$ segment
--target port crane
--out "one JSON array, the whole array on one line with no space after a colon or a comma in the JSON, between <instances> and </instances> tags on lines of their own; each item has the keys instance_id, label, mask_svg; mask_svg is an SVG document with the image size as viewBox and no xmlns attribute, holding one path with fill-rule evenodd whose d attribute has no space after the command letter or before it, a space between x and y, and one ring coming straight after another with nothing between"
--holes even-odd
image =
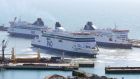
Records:
<instances>
[{"instance_id":1,"label":"port crane","mask_svg":"<svg viewBox=\"0 0 140 79\"><path fill-rule=\"evenodd\" d=\"M40 58L40 54L39 49L36 54L15 54L15 50L16 49L12 48L11 54L5 54L5 50L7 46L7 41L5 40L3 40L1 44L1 50L2 48L1 52L2 50L2 54L0 54L1 57L0 58L1 63L0 61L1 64L6 64L7 62L7 58L5 58L5 55L10 55L11 57L9 61L13 63L15 63L19 61L19 62L22 61L23 62L24 61L28 61L26 62L30 61L34 61L39 62ZM19 56L26 56L33 55L31 56L36 55L36 57L32 58L26 58L28 57L23 58L19 58L15 57L18 55Z\"/></svg>"}]
</instances>

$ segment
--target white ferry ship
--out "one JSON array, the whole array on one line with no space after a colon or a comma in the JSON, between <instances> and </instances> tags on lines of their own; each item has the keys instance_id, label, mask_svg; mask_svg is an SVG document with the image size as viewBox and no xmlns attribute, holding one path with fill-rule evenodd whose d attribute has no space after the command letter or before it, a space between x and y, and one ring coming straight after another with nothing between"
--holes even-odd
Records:
<instances>
[{"instance_id":1,"label":"white ferry ship","mask_svg":"<svg viewBox=\"0 0 140 79\"><path fill-rule=\"evenodd\" d=\"M30 38L35 37L39 32L40 34L42 30L46 29L48 28L44 26L44 23L41 18L37 18L37 19L38 20L33 23L32 24L25 21L21 21L20 18L17 22L15 17L14 21L10 22L10 27L8 28L8 32L10 35L17 36L28 37L32 37Z\"/></svg>"},{"instance_id":2,"label":"white ferry ship","mask_svg":"<svg viewBox=\"0 0 140 79\"><path fill-rule=\"evenodd\" d=\"M84 33L79 32L75 33L64 31L66 30L62 27L61 26L58 21L57 23L56 21L55 27L54 31L53 29L49 29L45 32L44 32L41 34L35 37L32 41L31 45L37 47L50 49L57 50L61 51L70 55L86 56L91 57L95 57L98 51L98 48L96 48L96 42L94 37L93 36L92 37L90 33L86 33L82 32Z\"/></svg>"},{"instance_id":3,"label":"white ferry ship","mask_svg":"<svg viewBox=\"0 0 140 79\"><path fill-rule=\"evenodd\" d=\"M87 23L83 29L82 31L86 32L90 32L94 36L98 46L108 47L119 48L129 48L129 49L133 46L131 45L133 44L129 43L128 38L128 34L129 30L119 30L115 28L116 29L96 29L95 25L94 27L92 23L93 22L87 22Z\"/></svg>"}]
</instances>

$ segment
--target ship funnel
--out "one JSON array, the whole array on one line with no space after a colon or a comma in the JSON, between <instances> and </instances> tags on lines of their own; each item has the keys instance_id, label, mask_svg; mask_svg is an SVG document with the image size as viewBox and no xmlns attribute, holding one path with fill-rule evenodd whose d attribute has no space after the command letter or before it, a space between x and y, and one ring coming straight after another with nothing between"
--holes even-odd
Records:
<instances>
[{"instance_id":1,"label":"ship funnel","mask_svg":"<svg viewBox=\"0 0 140 79\"><path fill-rule=\"evenodd\" d=\"M37 18L37 20L32 24L35 25L40 26L44 26L44 23L41 18Z\"/></svg>"},{"instance_id":2,"label":"ship funnel","mask_svg":"<svg viewBox=\"0 0 140 79\"><path fill-rule=\"evenodd\" d=\"M58 21L57 23L56 21L55 28L60 27L61 27L61 25Z\"/></svg>"},{"instance_id":3,"label":"ship funnel","mask_svg":"<svg viewBox=\"0 0 140 79\"><path fill-rule=\"evenodd\" d=\"M66 30L61 26L62 25L58 22L56 22L55 26L55 30L63 32L64 31Z\"/></svg>"},{"instance_id":4,"label":"ship funnel","mask_svg":"<svg viewBox=\"0 0 140 79\"><path fill-rule=\"evenodd\" d=\"M87 25L92 26L93 25L92 22L87 22Z\"/></svg>"},{"instance_id":5,"label":"ship funnel","mask_svg":"<svg viewBox=\"0 0 140 79\"><path fill-rule=\"evenodd\" d=\"M96 30L94 29L97 27L93 26L93 23L89 21L88 21L84 28L84 30Z\"/></svg>"}]
</instances>

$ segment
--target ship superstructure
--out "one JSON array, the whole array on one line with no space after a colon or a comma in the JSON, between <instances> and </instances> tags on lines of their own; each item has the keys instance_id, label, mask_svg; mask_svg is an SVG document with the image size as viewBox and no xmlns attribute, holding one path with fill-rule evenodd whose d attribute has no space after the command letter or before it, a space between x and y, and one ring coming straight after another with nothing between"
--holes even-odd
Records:
<instances>
[{"instance_id":1,"label":"ship superstructure","mask_svg":"<svg viewBox=\"0 0 140 79\"><path fill-rule=\"evenodd\" d=\"M129 30L121 30L114 28L116 29L96 29L96 27L91 23L93 22L87 22L87 23L83 29L82 32L88 32L92 34L94 36L98 46L108 47L121 48L130 48L133 46L131 45L133 44L129 43L128 38L128 34Z\"/></svg>"},{"instance_id":2,"label":"ship superstructure","mask_svg":"<svg viewBox=\"0 0 140 79\"><path fill-rule=\"evenodd\" d=\"M65 29L61 26L59 22L56 22L54 31L53 29L50 29L35 37L32 41L32 46L50 49L57 50L68 53L69 54L73 55L77 55L82 56L82 55L86 56L93 57L97 54L98 50L96 47L96 42L94 37L90 35L92 34L84 32L80 33L82 32L78 32L72 33L74 32L69 32L65 31Z\"/></svg>"},{"instance_id":3,"label":"ship superstructure","mask_svg":"<svg viewBox=\"0 0 140 79\"><path fill-rule=\"evenodd\" d=\"M42 30L46 29L48 28L44 25L44 23L41 18L37 18L37 20L33 23L29 23L25 21L21 21L21 20L16 21L16 17L15 20L11 22L10 23L10 27L8 29L8 33L11 35L19 36L34 37L38 34L42 32L40 31L44 31Z\"/></svg>"}]
</instances>

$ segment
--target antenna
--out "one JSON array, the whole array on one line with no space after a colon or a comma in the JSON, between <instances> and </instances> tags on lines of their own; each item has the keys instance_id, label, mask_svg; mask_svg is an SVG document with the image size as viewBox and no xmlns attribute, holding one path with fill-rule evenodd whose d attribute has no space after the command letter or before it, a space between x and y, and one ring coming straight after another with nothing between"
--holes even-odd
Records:
<instances>
[{"instance_id":1,"label":"antenna","mask_svg":"<svg viewBox=\"0 0 140 79\"><path fill-rule=\"evenodd\" d=\"M14 19L14 23L16 21L17 17L15 17Z\"/></svg>"},{"instance_id":2,"label":"antenna","mask_svg":"<svg viewBox=\"0 0 140 79\"><path fill-rule=\"evenodd\" d=\"M117 29L117 26L115 22L114 24L115 28L113 29Z\"/></svg>"}]
</instances>

